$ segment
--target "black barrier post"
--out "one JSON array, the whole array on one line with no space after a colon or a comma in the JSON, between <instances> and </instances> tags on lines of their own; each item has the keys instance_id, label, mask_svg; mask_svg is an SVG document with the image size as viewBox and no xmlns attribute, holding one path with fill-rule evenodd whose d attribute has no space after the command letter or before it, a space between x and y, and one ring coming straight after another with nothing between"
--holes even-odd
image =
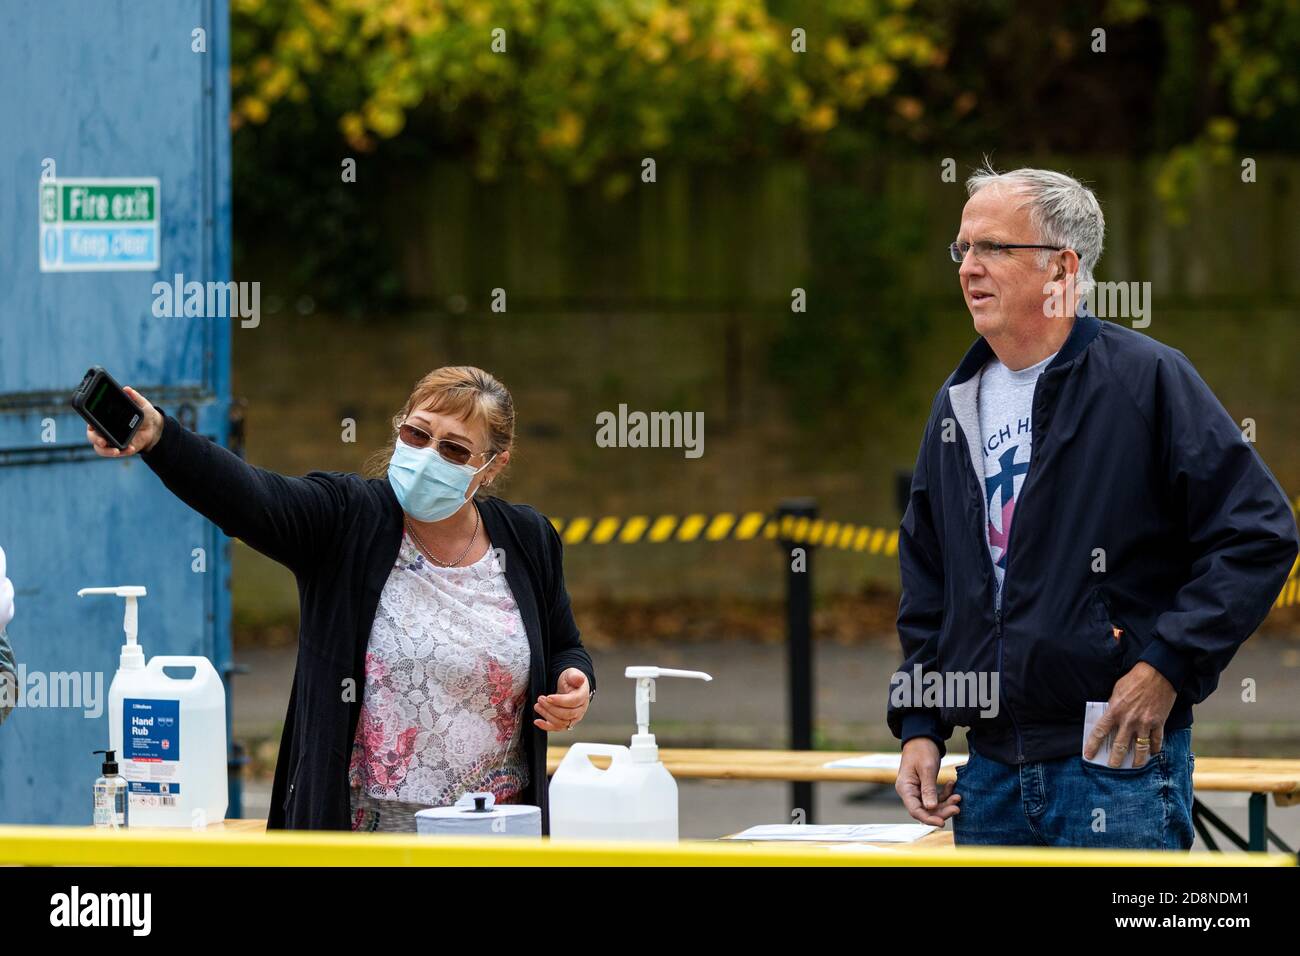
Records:
<instances>
[{"instance_id":1,"label":"black barrier post","mask_svg":"<svg viewBox=\"0 0 1300 956\"><path fill-rule=\"evenodd\" d=\"M778 527L781 531L780 544L786 568L786 601L789 691L790 746L792 750L813 750L812 586L811 582L813 549L805 537L798 543L785 536L786 519L813 521L817 512L815 499L809 498L782 499L777 511ZM802 823L814 823L814 791L812 781L797 781L792 783L792 810L803 811ZM794 553L797 547L802 554Z\"/></svg>"}]
</instances>

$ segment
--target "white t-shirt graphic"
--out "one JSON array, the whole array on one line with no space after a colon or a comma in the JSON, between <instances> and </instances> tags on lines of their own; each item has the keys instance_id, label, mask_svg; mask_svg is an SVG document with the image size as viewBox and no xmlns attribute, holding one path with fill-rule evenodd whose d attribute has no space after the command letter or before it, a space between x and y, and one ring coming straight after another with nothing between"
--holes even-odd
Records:
<instances>
[{"instance_id":1,"label":"white t-shirt graphic","mask_svg":"<svg viewBox=\"0 0 1300 956\"><path fill-rule=\"evenodd\" d=\"M1032 455L1032 402L1037 378L1056 355L1052 354L1035 365L1014 372L994 357L986 364L980 384L978 402L984 465L984 490L988 516L987 541L997 583L996 602L999 607L1007 561L1009 538L1015 510Z\"/></svg>"}]
</instances>

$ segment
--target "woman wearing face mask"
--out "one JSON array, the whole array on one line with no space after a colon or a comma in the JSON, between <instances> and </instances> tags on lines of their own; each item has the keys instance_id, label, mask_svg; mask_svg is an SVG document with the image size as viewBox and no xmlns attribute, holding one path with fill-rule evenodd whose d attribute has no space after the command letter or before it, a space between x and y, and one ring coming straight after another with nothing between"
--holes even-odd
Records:
<instances>
[{"instance_id":1,"label":"woman wearing face mask","mask_svg":"<svg viewBox=\"0 0 1300 956\"><path fill-rule=\"evenodd\" d=\"M414 814L423 807L448 805L467 792L491 792L498 801L540 806L547 833L546 732L570 730L584 715L595 686L593 665L580 639L564 584L560 539L548 521L534 509L485 495L511 459L515 417L511 395L499 381L476 367L445 367L424 376L393 421L392 442L367 466L367 476L334 472L288 477L247 464L227 450L187 430L129 387L126 393L145 410L146 421L127 449L119 453L88 427L87 436L104 458L138 453L172 492L225 531L295 571L301 610L298 659L276 770L268 828L415 831Z\"/></svg>"}]
</instances>

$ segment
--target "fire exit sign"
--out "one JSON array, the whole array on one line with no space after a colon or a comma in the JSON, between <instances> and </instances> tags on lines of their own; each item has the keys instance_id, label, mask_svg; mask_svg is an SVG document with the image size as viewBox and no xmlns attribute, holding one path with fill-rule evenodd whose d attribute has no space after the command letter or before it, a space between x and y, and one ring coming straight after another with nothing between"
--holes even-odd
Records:
<instances>
[{"instance_id":1,"label":"fire exit sign","mask_svg":"<svg viewBox=\"0 0 1300 956\"><path fill-rule=\"evenodd\" d=\"M160 183L157 178L125 179L87 178L44 180L40 182L40 271L157 270L160 265L160 219L158 206Z\"/></svg>"}]
</instances>

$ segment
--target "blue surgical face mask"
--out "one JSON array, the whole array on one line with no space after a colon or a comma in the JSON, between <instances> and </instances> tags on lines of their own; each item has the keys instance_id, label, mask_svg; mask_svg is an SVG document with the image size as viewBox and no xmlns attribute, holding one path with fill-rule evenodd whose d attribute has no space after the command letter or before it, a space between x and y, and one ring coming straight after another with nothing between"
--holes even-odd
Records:
<instances>
[{"instance_id":1,"label":"blue surgical face mask","mask_svg":"<svg viewBox=\"0 0 1300 956\"><path fill-rule=\"evenodd\" d=\"M420 521L435 522L453 515L466 503L468 489L474 477L481 470L455 464L444 459L434 448L416 449L398 440L395 446L388 470L388 480L405 512Z\"/></svg>"}]
</instances>

